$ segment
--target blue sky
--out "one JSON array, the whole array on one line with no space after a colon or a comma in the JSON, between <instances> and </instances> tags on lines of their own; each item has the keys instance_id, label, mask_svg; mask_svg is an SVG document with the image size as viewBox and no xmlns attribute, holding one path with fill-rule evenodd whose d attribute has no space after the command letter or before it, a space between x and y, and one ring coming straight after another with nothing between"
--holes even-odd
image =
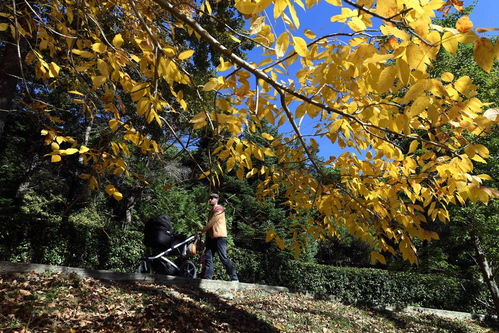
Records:
<instances>
[{"instance_id":1,"label":"blue sky","mask_svg":"<svg viewBox=\"0 0 499 333\"><path fill-rule=\"evenodd\" d=\"M499 0L479 0L473 12L470 17L475 27L483 28L490 27L499 28ZM489 32L488 35L499 35L499 31L495 31L493 32ZM469 0L464 2L466 6L472 2Z\"/></svg>"},{"instance_id":2,"label":"blue sky","mask_svg":"<svg viewBox=\"0 0 499 333\"><path fill-rule=\"evenodd\" d=\"M301 35L304 29L308 29L313 31L318 36L334 32L350 32L344 23L330 23L330 17L339 13L339 9L324 2L320 5L314 7L306 12L297 6L296 9L299 17L301 25L298 31L292 31L294 35ZM490 27L499 28L499 0L479 0L473 12L470 17L475 27L485 28ZM335 144L331 144L328 140L317 140L320 147L319 155L327 159L331 156L337 156L346 151L354 152L356 150L350 149L342 149ZM309 119L304 119L301 124L301 129L303 134L312 132L314 123ZM249 60L259 62L261 59L260 54L262 49L258 48L249 53ZM285 29L283 23L277 23L273 26L278 35ZM284 124L282 132L291 131L290 124ZM469 0L465 0L463 5L468 6L477 1ZM499 35L499 31L496 31L487 33L488 36ZM267 10L268 15L272 16L272 10Z\"/></svg>"}]
</instances>

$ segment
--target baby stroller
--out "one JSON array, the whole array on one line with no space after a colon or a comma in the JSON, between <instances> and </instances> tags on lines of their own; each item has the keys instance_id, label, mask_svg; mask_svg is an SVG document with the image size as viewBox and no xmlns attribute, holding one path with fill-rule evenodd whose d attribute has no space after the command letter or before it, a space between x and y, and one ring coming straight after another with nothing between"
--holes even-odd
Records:
<instances>
[{"instance_id":1,"label":"baby stroller","mask_svg":"<svg viewBox=\"0 0 499 333\"><path fill-rule=\"evenodd\" d=\"M196 244L199 238L198 235L188 236L174 233L171 227L171 221L169 217L165 215L161 215L152 218L146 222L144 230L144 244L152 249L155 255L142 258L137 269L137 273L147 273L162 274L180 276L188 278L196 278L197 274L197 269L194 263L187 259L196 253Z\"/></svg>"}]
</instances>

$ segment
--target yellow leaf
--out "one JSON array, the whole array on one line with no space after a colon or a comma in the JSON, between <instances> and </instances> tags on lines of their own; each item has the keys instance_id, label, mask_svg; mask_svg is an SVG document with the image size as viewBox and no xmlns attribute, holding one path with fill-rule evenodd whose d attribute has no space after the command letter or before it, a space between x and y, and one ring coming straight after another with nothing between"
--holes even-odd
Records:
<instances>
[{"instance_id":1,"label":"yellow leaf","mask_svg":"<svg viewBox=\"0 0 499 333\"><path fill-rule=\"evenodd\" d=\"M87 147L82 145L79 150L79 153L82 154L88 152L90 149Z\"/></svg>"},{"instance_id":2,"label":"yellow leaf","mask_svg":"<svg viewBox=\"0 0 499 333\"><path fill-rule=\"evenodd\" d=\"M472 160L482 163L485 163L483 164L487 163L483 158L478 155L473 155L475 156L471 157Z\"/></svg>"},{"instance_id":3,"label":"yellow leaf","mask_svg":"<svg viewBox=\"0 0 499 333\"><path fill-rule=\"evenodd\" d=\"M108 195L112 195L116 190L116 188L112 185L110 184L105 187L105 191Z\"/></svg>"},{"instance_id":4,"label":"yellow leaf","mask_svg":"<svg viewBox=\"0 0 499 333\"><path fill-rule=\"evenodd\" d=\"M458 46L458 40L457 36L450 32L445 32L442 38L442 44L443 46L449 53L454 54L457 52Z\"/></svg>"},{"instance_id":5,"label":"yellow leaf","mask_svg":"<svg viewBox=\"0 0 499 333\"><path fill-rule=\"evenodd\" d=\"M457 39L459 43L468 44L473 43L479 38L473 30L470 30L464 33L461 33L457 35Z\"/></svg>"},{"instance_id":6,"label":"yellow leaf","mask_svg":"<svg viewBox=\"0 0 499 333\"><path fill-rule=\"evenodd\" d=\"M481 68L488 73L491 71L495 56L494 50L494 46L490 40L482 37L475 41L474 46L473 54L476 61Z\"/></svg>"},{"instance_id":7,"label":"yellow leaf","mask_svg":"<svg viewBox=\"0 0 499 333\"><path fill-rule=\"evenodd\" d=\"M218 67L217 66L217 71L225 71L231 68L232 66L233 65L229 62L225 62L223 58L221 56L220 59L220 63Z\"/></svg>"},{"instance_id":8,"label":"yellow leaf","mask_svg":"<svg viewBox=\"0 0 499 333\"><path fill-rule=\"evenodd\" d=\"M449 72L446 72L441 75L441 77L442 81L447 82L452 82L454 80L454 76L453 74Z\"/></svg>"},{"instance_id":9,"label":"yellow leaf","mask_svg":"<svg viewBox=\"0 0 499 333\"><path fill-rule=\"evenodd\" d=\"M44 136L48 134L48 131L44 129L42 130L41 131L40 135Z\"/></svg>"},{"instance_id":10,"label":"yellow leaf","mask_svg":"<svg viewBox=\"0 0 499 333\"><path fill-rule=\"evenodd\" d=\"M206 8L209 14L211 15L212 13L212 9L210 4L208 0L207 0L203 3L206 5Z\"/></svg>"},{"instance_id":11,"label":"yellow leaf","mask_svg":"<svg viewBox=\"0 0 499 333\"><path fill-rule=\"evenodd\" d=\"M92 46L92 50L98 53L103 53L107 50L107 46L105 44L98 42L100 43L94 43Z\"/></svg>"},{"instance_id":12,"label":"yellow leaf","mask_svg":"<svg viewBox=\"0 0 499 333\"><path fill-rule=\"evenodd\" d=\"M102 84L106 82L107 78L104 76L92 76L91 79L92 79L93 87L96 88L100 87Z\"/></svg>"},{"instance_id":13,"label":"yellow leaf","mask_svg":"<svg viewBox=\"0 0 499 333\"><path fill-rule=\"evenodd\" d=\"M178 56L180 60L184 60L189 58L194 54L194 50L184 50L186 51L182 51Z\"/></svg>"},{"instance_id":14,"label":"yellow leaf","mask_svg":"<svg viewBox=\"0 0 499 333\"><path fill-rule=\"evenodd\" d=\"M366 29L366 26L364 22L359 17L355 16L356 17L352 17L350 21L349 20L348 25L354 32L363 31Z\"/></svg>"},{"instance_id":15,"label":"yellow leaf","mask_svg":"<svg viewBox=\"0 0 499 333\"><path fill-rule=\"evenodd\" d=\"M285 248L284 242L282 240L278 235L275 235L275 241L276 243L279 248L279 249L284 250Z\"/></svg>"},{"instance_id":16,"label":"yellow leaf","mask_svg":"<svg viewBox=\"0 0 499 333\"><path fill-rule=\"evenodd\" d=\"M276 235L275 231L271 230L269 231L268 231L266 235L265 242L269 242L273 240Z\"/></svg>"},{"instance_id":17,"label":"yellow leaf","mask_svg":"<svg viewBox=\"0 0 499 333\"><path fill-rule=\"evenodd\" d=\"M118 201L122 200L123 196L122 193L121 193L117 191L114 191L112 195L114 199Z\"/></svg>"},{"instance_id":18,"label":"yellow leaf","mask_svg":"<svg viewBox=\"0 0 499 333\"><path fill-rule=\"evenodd\" d=\"M465 95L469 93L469 91L474 89L475 86L474 86L470 77L468 76L463 76L454 82L454 86L457 91Z\"/></svg>"},{"instance_id":19,"label":"yellow leaf","mask_svg":"<svg viewBox=\"0 0 499 333\"><path fill-rule=\"evenodd\" d=\"M476 31L481 33L483 32L494 31L498 31L499 29L499 28L495 28L489 27L487 28L477 28L475 29Z\"/></svg>"},{"instance_id":20,"label":"yellow leaf","mask_svg":"<svg viewBox=\"0 0 499 333\"><path fill-rule=\"evenodd\" d=\"M293 36L293 38L294 48L297 54L303 57L306 57L308 53L307 45L304 39L300 37Z\"/></svg>"},{"instance_id":21,"label":"yellow leaf","mask_svg":"<svg viewBox=\"0 0 499 333\"><path fill-rule=\"evenodd\" d=\"M9 23L0 23L0 31L6 31L8 29L9 25Z\"/></svg>"},{"instance_id":22,"label":"yellow leaf","mask_svg":"<svg viewBox=\"0 0 499 333\"><path fill-rule=\"evenodd\" d=\"M237 43L241 43L241 40L233 35L234 34L229 34L229 37L234 41Z\"/></svg>"},{"instance_id":23,"label":"yellow leaf","mask_svg":"<svg viewBox=\"0 0 499 333\"><path fill-rule=\"evenodd\" d=\"M411 69L414 69L424 71L426 70L426 64L428 60L425 50L418 45L414 44L411 45L406 48L406 53L407 61Z\"/></svg>"},{"instance_id":24,"label":"yellow leaf","mask_svg":"<svg viewBox=\"0 0 499 333\"><path fill-rule=\"evenodd\" d=\"M231 157L227 160L226 165L227 171L231 171L235 165L235 161L234 157Z\"/></svg>"},{"instance_id":25,"label":"yellow leaf","mask_svg":"<svg viewBox=\"0 0 499 333\"><path fill-rule=\"evenodd\" d=\"M94 58L95 56L95 54L91 52L77 49L72 49L71 52L84 58Z\"/></svg>"},{"instance_id":26,"label":"yellow leaf","mask_svg":"<svg viewBox=\"0 0 499 333\"><path fill-rule=\"evenodd\" d=\"M293 5L290 2L289 7L289 11L290 11L293 22L293 23L297 29L300 27L300 22L298 16L296 15L296 11Z\"/></svg>"},{"instance_id":27,"label":"yellow leaf","mask_svg":"<svg viewBox=\"0 0 499 333\"><path fill-rule=\"evenodd\" d=\"M120 122L114 119L110 119L112 120L109 120L108 124L111 129L113 132L117 130L118 126L120 123Z\"/></svg>"},{"instance_id":28,"label":"yellow leaf","mask_svg":"<svg viewBox=\"0 0 499 333\"><path fill-rule=\"evenodd\" d=\"M342 6L342 0L326 0L326 2L332 5L340 7Z\"/></svg>"},{"instance_id":29,"label":"yellow leaf","mask_svg":"<svg viewBox=\"0 0 499 333\"><path fill-rule=\"evenodd\" d=\"M404 85L408 84L410 77L411 73L411 69L407 62L400 58L398 59L397 60L397 64L398 74L401 81Z\"/></svg>"},{"instance_id":30,"label":"yellow leaf","mask_svg":"<svg viewBox=\"0 0 499 333\"><path fill-rule=\"evenodd\" d=\"M456 21L456 28L459 32L463 33L469 30L473 27L473 24L469 18L469 17L470 16L467 15L463 16Z\"/></svg>"},{"instance_id":31,"label":"yellow leaf","mask_svg":"<svg viewBox=\"0 0 499 333\"><path fill-rule=\"evenodd\" d=\"M72 155L78 152L79 150L75 148L68 148L70 149L62 150L59 152L63 155Z\"/></svg>"},{"instance_id":32,"label":"yellow leaf","mask_svg":"<svg viewBox=\"0 0 499 333\"><path fill-rule=\"evenodd\" d=\"M274 138L273 136L267 133L263 133L261 134L262 136L263 137L268 140L273 140Z\"/></svg>"},{"instance_id":33,"label":"yellow leaf","mask_svg":"<svg viewBox=\"0 0 499 333\"><path fill-rule=\"evenodd\" d=\"M410 145L408 153L409 154L413 153L417 148L419 144L420 143L416 140L413 140Z\"/></svg>"},{"instance_id":34,"label":"yellow leaf","mask_svg":"<svg viewBox=\"0 0 499 333\"><path fill-rule=\"evenodd\" d=\"M275 155L272 149L270 148L264 148L264 150L263 151L266 156L269 156L274 157Z\"/></svg>"},{"instance_id":35,"label":"yellow leaf","mask_svg":"<svg viewBox=\"0 0 499 333\"><path fill-rule=\"evenodd\" d=\"M207 177L207 176L211 174L211 171L209 170L204 172L197 178L199 179L203 179Z\"/></svg>"},{"instance_id":36,"label":"yellow leaf","mask_svg":"<svg viewBox=\"0 0 499 333\"><path fill-rule=\"evenodd\" d=\"M370 256L371 265L372 264L376 264L374 263L379 262L385 265L386 265L386 261L383 255L376 251L371 251Z\"/></svg>"},{"instance_id":37,"label":"yellow leaf","mask_svg":"<svg viewBox=\"0 0 499 333\"><path fill-rule=\"evenodd\" d=\"M315 39L316 37L315 33L310 30L306 29L305 28L304 34L307 38L311 39Z\"/></svg>"},{"instance_id":38,"label":"yellow leaf","mask_svg":"<svg viewBox=\"0 0 499 333\"><path fill-rule=\"evenodd\" d=\"M265 24L265 18L264 16L260 16L254 20L250 27L250 33L251 35L256 34L261 31L263 27Z\"/></svg>"},{"instance_id":39,"label":"yellow leaf","mask_svg":"<svg viewBox=\"0 0 499 333\"><path fill-rule=\"evenodd\" d=\"M98 59L97 64L97 66L101 75L108 77L109 75L109 71L107 63L101 59Z\"/></svg>"},{"instance_id":40,"label":"yellow leaf","mask_svg":"<svg viewBox=\"0 0 499 333\"><path fill-rule=\"evenodd\" d=\"M473 145L475 151L480 155L485 158L489 157L489 151L487 147L483 145L479 144L475 144L477 145Z\"/></svg>"},{"instance_id":41,"label":"yellow leaf","mask_svg":"<svg viewBox=\"0 0 499 333\"><path fill-rule=\"evenodd\" d=\"M203 91L209 91L213 90L217 88L219 84L216 78L211 78L205 85L204 84Z\"/></svg>"},{"instance_id":42,"label":"yellow leaf","mask_svg":"<svg viewBox=\"0 0 499 333\"><path fill-rule=\"evenodd\" d=\"M74 90L70 91L67 92L73 94L74 94L82 96L86 96L82 93Z\"/></svg>"},{"instance_id":43,"label":"yellow leaf","mask_svg":"<svg viewBox=\"0 0 499 333\"><path fill-rule=\"evenodd\" d=\"M137 103L137 114L140 115L146 114L150 109L151 104L150 100L146 97L142 97Z\"/></svg>"},{"instance_id":44,"label":"yellow leaf","mask_svg":"<svg viewBox=\"0 0 499 333\"><path fill-rule=\"evenodd\" d=\"M287 32L283 32L278 38L276 42L275 51L277 57L279 58L283 56L286 52L289 45L289 37Z\"/></svg>"},{"instance_id":45,"label":"yellow leaf","mask_svg":"<svg viewBox=\"0 0 499 333\"><path fill-rule=\"evenodd\" d=\"M60 68L56 63L52 62L49 65L49 77L58 77L58 76L60 69Z\"/></svg>"},{"instance_id":46,"label":"yellow leaf","mask_svg":"<svg viewBox=\"0 0 499 333\"><path fill-rule=\"evenodd\" d=\"M56 163L61 161L61 156L59 155L52 155L51 157L51 161L52 163Z\"/></svg>"},{"instance_id":47,"label":"yellow leaf","mask_svg":"<svg viewBox=\"0 0 499 333\"><path fill-rule=\"evenodd\" d=\"M236 9L241 13L247 15L252 15L256 8L256 4L249 1L237 1L235 5Z\"/></svg>"},{"instance_id":48,"label":"yellow leaf","mask_svg":"<svg viewBox=\"0 0 499 333\"><path fill-rule=\"evenodd\" d=\"M236 175L239 180L243 180L244 178L244 172L242 168L240 168L236 171Z\"/></svg>"},{"instance_id":49,"label":"yellow leaf","mask_svg":"<svg viewBox=\"0 0 499 333\"><path fill-rule=\"evenodd\" d=\"M112 41L113 46L117 47L118 48L122 46L124 42L123 38L121 34L116 34Z\"/></svg>"},{"instance_id":50,"label":"yellow leaf","mask_svg":"<svg viewBox=\"0 0 499 333\"><path fill-rule=\"evenodd\" d=\"M377 84L378 85L378 89L380 93L384 93L388 91L389 89L393 87L393 82L394 84L395 77L397 74L397 67L395 66L388 66L381 71Z\"/></svg>"},{"instance_id":51,"label":"yellow leaf","mask_svg":"<svg viewBox=\"0 0 499 333\"><path fill-rule=\"evenodd\" d=\"M277 18L282 15L282 14L290 2L286 0L275 0L274 3L274 10L273 12L274 18Z\"/></svg>"}]
</instances>

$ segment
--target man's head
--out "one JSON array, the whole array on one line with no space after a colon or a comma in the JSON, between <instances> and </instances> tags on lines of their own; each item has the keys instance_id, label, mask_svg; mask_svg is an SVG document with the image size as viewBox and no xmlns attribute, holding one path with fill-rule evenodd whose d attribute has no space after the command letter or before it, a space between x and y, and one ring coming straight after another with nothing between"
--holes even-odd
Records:
<instances>
[{"instance_id":1,"label":"man's head","mask_svg":"<svg viewBox=\"0 0 499 333\"><path fill-rule=\"evenodd\" d=\"M215 193L211 193L209 196L209 201L210 205L214 205L213 206L218 204L219 196L219 195Z\"/></svg>"}]
</instances>

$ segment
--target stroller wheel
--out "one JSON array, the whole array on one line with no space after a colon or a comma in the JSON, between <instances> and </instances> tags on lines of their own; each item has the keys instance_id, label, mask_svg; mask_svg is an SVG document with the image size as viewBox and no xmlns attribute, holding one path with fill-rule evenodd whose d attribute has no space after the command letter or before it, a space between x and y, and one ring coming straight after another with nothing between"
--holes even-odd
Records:
<instances>
[{"instance_id":1,"label":"stroller wheel","mask_svg":"<svg viewBox=\"0 0 499 333\"><path fill-rule=\"evenodd\" d=\"M195 279L197 276L197 269L195 265L192 261L188 260L186 260L181 264L179 268L180 270L179 275L186 278L190 278Z\"/></svg>"},{"instance_id":2,"label":"stroller wheel","mask_svg":"<svg viewBox=\"0 0 499 333\"><path fill-rule=\"evenodd\" d=\"M141 260L136 270L136 273L148 274L152 273L152 271L150 263L146 260Z\"/></svg>"}]
</instances>

